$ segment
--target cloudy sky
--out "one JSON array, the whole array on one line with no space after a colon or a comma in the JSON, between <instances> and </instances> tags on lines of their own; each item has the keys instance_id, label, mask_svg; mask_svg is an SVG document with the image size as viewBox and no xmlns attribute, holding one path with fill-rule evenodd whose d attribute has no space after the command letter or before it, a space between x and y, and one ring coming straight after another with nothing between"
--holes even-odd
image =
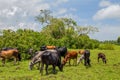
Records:
<instances>
[{"instance_id":1,"label":"cloudy sky","mask_svg":"<svg viewBox=\"0 0 120 80\"><path fill-rule=\"evenodd\" d=\"M52 14L56 16L57 17L66 17L74 19L77 23L78 25L82 26L86 26L91 25L98 28L99 30L100 31L94 34L90 34L90 37L94 39L101 40L116 40L120 34L120 0L0 0L0 29L11 29L16 30L19 28L27 28L35 30L40 30L41 26L40 25L36 20L35 22L35 15L36 17L39 13L41 9L48 9L52 11Z\"/></svg>"}]
</instances>

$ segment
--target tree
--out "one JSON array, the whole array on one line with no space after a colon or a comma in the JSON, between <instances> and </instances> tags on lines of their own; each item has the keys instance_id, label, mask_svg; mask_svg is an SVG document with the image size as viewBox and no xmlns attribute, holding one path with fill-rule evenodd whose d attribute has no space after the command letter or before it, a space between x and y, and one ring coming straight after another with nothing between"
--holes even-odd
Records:
<instances>
[{"instance_id":1,"label":"tree","mask_svg":"<svg viewBox=\"0 0 120 80\"><path fill-rule=\"evenodd\" d=\"M51 12L50 10L40 10L40 14L34 18L38 21L43 25L43 24L48 25L49 24L51 19L52 19Z\"/></svg>"},{"instance_id":2,"label":"tree","mask_svg":"<svg viewBox=\"0 0 120 80\"><path fill-rule=\"evenodd\" d=\"M120 44L120 35L117 40L117 43Z\"/></svg>"},{"instance_id":3,"label":"tree","mask_svg":"<svg viewBox=\"0 0 120 80\"><path fill-rule=\"evenodd\" d=\"M40 13L37 17L36 15L36 20L42 24L43 25L44 23L44 26L41 27L43 27L40 33L41 35L42 33L42 37L44 34L44 41L45 45L50 44L54 44L58 46L63 45L64 47L64 45L68 47L69 48L89 48L94 49L92 48L97 47L98 42L94 43L95 41L90 39L88 35L88 34L98 32L98 29L97 28L92 26L82 27L77 25L76 21L72 20L74 19L68 18L60 18L54 17L51 15L51 11L49 10L40 10Z\"/></svg>"},{"instance_id":4,"label":"tree","mask_svg":"<svg viewBox=\"0 0 120 80\"><path fill-rule=\"evenodd\" d=\"M84 27L78 26L77 25L76 30L79 35L89 35L87 34L98 32L98 28L91 26Z\"/></svg>"}]
</instances>

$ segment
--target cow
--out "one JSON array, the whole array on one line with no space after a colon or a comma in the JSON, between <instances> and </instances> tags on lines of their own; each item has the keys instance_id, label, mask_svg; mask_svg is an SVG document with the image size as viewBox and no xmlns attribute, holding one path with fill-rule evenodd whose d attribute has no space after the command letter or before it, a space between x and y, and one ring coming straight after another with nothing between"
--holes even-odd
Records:
<instances>
[{"instance_id":1,"label":"cow","mask_svg":"<svg viewBox=\"0 0 120 80\"><path fill-rule=\"evenodd\" d=\"M104 64L105 63L106 64L107 63L106 59L106 55L103 53L98 53L98 63L100 58L101 58Z\"/></svg>"},{"instance_id":2,"label":"cow","mask_svg":"<svg viewBox=\"0 0 120 80\"><path fill-rule=\"evenodd\" d=\"M48 66L51 65L53 66L53 72L55 75L56 71L56 69L55 69L57 65L59 69L61 72L63 70L63 66L61 64L61 56L59 52L57 51L52 52L54 51L45 51L41 56L41 65L40 72L42 76L43 74L43 69L45 64L47 66L45 67L46 73L47 76L48 72Z\"/></svg>"}]
</instances>

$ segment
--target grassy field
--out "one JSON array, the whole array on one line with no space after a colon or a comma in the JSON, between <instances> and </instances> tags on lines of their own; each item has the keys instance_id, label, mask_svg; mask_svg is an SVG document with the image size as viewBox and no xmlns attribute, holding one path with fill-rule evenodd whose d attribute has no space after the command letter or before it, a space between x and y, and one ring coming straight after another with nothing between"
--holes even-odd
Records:
<instances>
[{"instance_id":1,"label":"grassy field","mask_svg":"<svg viewBox=\"0 0 120 80\"><path fill-rule=\"evenodd\" d=\"M56 68L57 72L56 74L52 74L52 68L53 67L49 66L49 74L47 75L45 75L45 71L44 70L44 74L42 77L36 67L34 67L34 69L30 71L28 68L29 61L24 61L20 62L20 65L13 65L13 64L12 60L11 62L7 62L5 66L4 67L0 66L0 80L120 80L120 50L118 49L116 50L90 50L91 52L91 57L90 55L91 60L91 64L92 66L88 68L87 68L82 64L80 63L79 65L75 66L68 66L68 64L65 65L63 71L64 72L60 72L57 66ZM103 64L101 60L100 59L100 63L97 62L97 53L100 52L104 52L106 54L107 58L107 64ZM0 64L1 66L1 61Z\"/></svg>"}]
</instances>

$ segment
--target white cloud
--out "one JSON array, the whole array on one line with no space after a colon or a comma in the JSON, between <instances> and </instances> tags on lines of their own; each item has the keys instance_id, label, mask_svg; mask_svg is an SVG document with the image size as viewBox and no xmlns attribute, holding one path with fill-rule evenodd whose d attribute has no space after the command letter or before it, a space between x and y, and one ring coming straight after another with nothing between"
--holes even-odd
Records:
<instances>
[{"instance_id":1,"label":"white cloud","mask_svg":"<svg viewBox=\"0 0 120 80\"><path fill-rule=\"evenodd\" d=\"M120 5L116 4L117 5L112 5L102 9L97 12L93 17L94 20L98 20L107 19L120 19Z\"/></svg>"},{"instance_id":2,"label":"white cloud","mask_svg":"<svg viewBox=\"0 0 120 80\"><path fill-rule=\"evenodd\" d=\"M29 0L31 1L25 0L10 0L12 1L6 0L0 0L0 13L1 17L3 15L5 15L1 13L6 11L7 12L9 13L5 13L11 16L15 15L16 12L20 9L21 9L21 12L18 13L22 14L26 13L24 12L29 13L29 16L33 16L37 14L38 14L40 9L49 9L50 8L50 4L43 2L45 1L39 0Z\"/></svg>"},{"instance_id":3,"label":"white cloud","mask_svg":"<svg viewBox=\"0 0 120 80\"><path fill-rule=\"evenodd\" d=\"M69 13L67 13L61 16L58 17L61 17L66 18L70 18L76 21L79 20L79 17L76 15Z\"/></svg>"},{"instance_id":4,"label":"white cloud","mask_svg":"<svg viewBox=\"0 0 120 80\"><path fill-rule=\"evenodd\" d=\"M13 7L1 10L0 12L1 14L0 15L6 17L15 16L17 12L18 14L21 10L21 9L15 6L13 6Z\"/></svg>"},{"instance_id":5,"label":"white cloud","mask_svg":"<svg viewBox=\"0 0 120 80\"><path fill-rule=\"evenodd\" d=\"M119 32L120 28L119 25L113 26L115 25L110 25L100 24L102 25L97 25L95 26L99 27L99 32L97 32L94 34L90 34L90 36L91 38L103 41L104 40L117 40L117 39L120 35L120 30ZM102 26L102 27L101 28L101 26Z\"/></svg>"},{"instance_id":6,"label":"white cloud","mask_svg":"<svg viewBox=\"0 0 120 80\"><path fill-rule=\"evenodd\" d=\"M78 11L74 8L70 8L70 11Z\"/></svg>"},{"instance_id":7,"label":"white cloud","mask_svg":"<svg viewBox=\"0 0 120 80\"><path fill-rule=\"evenodd\" d=\"M67 12L67 9L65 8L60 9L57 13L57 15L61 15Z\"/></svg>"},{"instance_id":8,"label":"white cloud","mask_svg":"<svg viewBox=\"0 0 120 80\"><path fill-rule=\"evenodd\" d=\"M68 0L56 0L56 4L59 4L68 2Z\"/></svg>"},{"instance_id":9,"label":"white cloud","mask_svg":"<svg viewBox=\"0 0 120 80\"><path fill-rule=\"evenodd\" d=\"M54 1L50 4L56 7L60 5L61 4L68 2L70 0L56 0Z\"/></svg>"},{"instance_id":10,"label":"white cloud","mask_svg":"<svg viewBox=\"0 0 120 80\"><path fill-rule=\"evenodd\" d=\"M102 0L99 5L101 7L106 7L111 5L112 3L107 0Z\"/></svg>"},{"instance_id":11,"label":"white cloud","mask_svg":"<svg viewBox=\"0 0 120 80\"><path fill-rule=\"evenodd\" d=\"M29 28L31 26L32 28L34 23L34 27L35 26L34 22L35 24L35 15L36 17L39 13L41 9L50 9L50 7L51 5L43 0L29 0L31 1L25 0L9 0L11 1L7 0L0 0L0 29L7 29L5 28L10 29L18 29L19 23L24 23L28 26L24 26L21 28L25 27L23 28Z\"/></svg>"},{"instance_id":12,"label":"white cloud","mask_svg":"<svg viewBox=\"0 0 120 80\"><path fill-rule=\"evenodd\" d=\"M16 25L18 28L19 29L29 29L37 31L40 31L41 28L40 28L38 23L20 23Z\"/></svg>"},{"instance_id":13,"label":"white cloud","mask_svg":"<svg viewBox=\"0 0 120 80\"><path fill-rule=\"evenodd\" d=\"M11 25L0 23L0 30L4 30L9 29L16 31L18 29L29 29L37 31L40 31L41 29L41 28L38 23L21 23L23 22L19 23L15 25ZM4 26L4 27L3 28L3 26Z\"/></svg>"}]
</instances>

